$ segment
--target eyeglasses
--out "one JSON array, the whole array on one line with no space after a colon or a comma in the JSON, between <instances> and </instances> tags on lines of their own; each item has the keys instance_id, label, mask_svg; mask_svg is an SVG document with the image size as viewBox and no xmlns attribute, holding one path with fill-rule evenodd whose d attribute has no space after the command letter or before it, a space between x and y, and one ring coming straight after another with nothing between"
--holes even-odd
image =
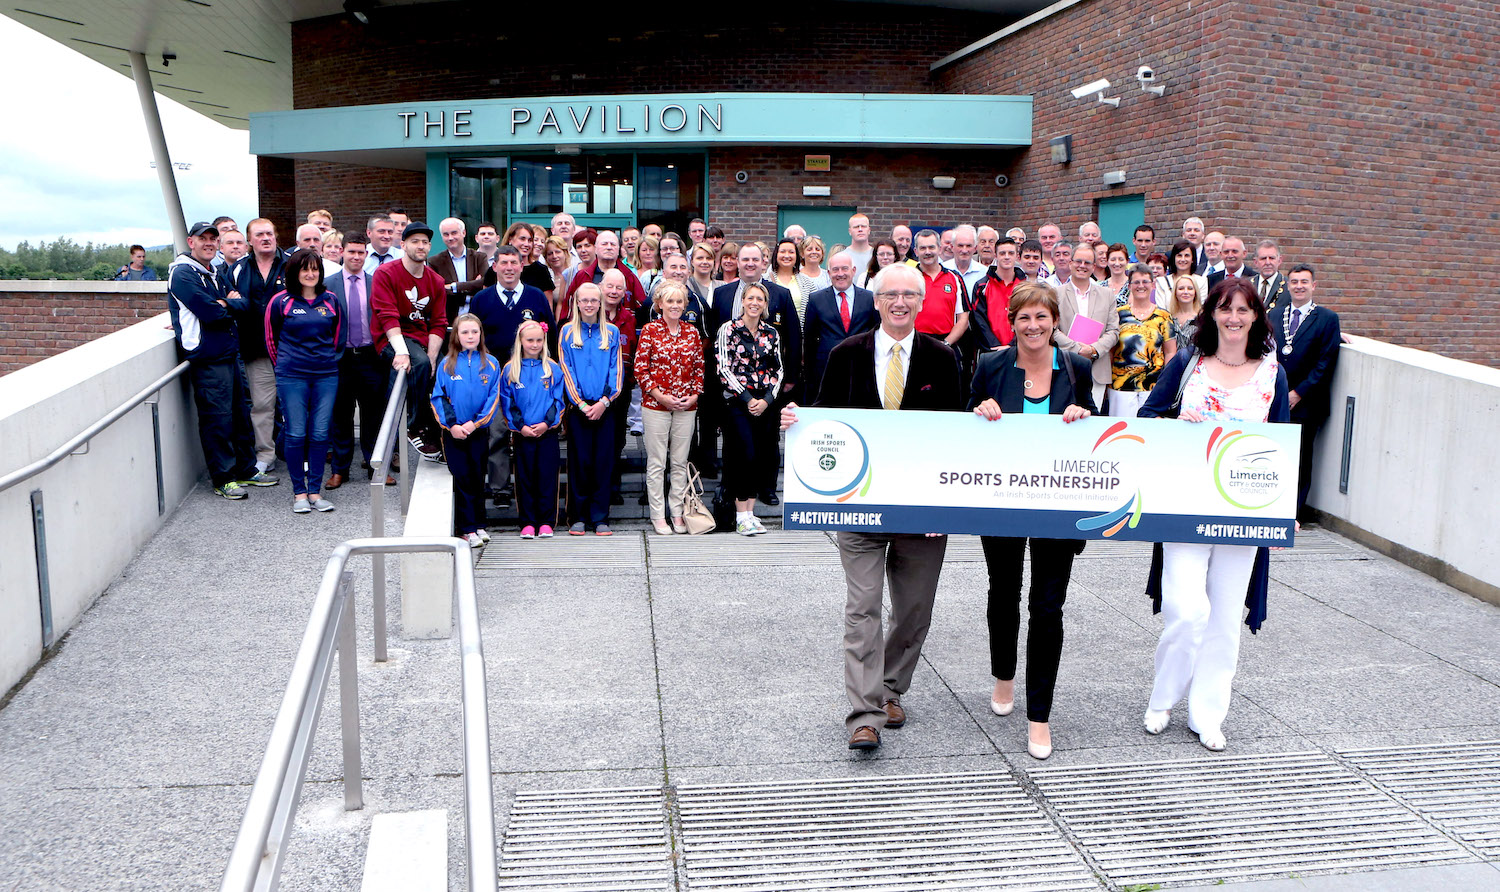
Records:
<instances>
[{"instance_id":1,"label":"eyeglasses","mask_svg":"<svg viewBox=\"0 0 1500 892\"><path fill-rule=\"evenodd\" d=\"M893 299L898 297L910 300L925 297L925 293L916 291L883 291L877 293L875 296L882 299Z\"/></svg>"}]
</instances>

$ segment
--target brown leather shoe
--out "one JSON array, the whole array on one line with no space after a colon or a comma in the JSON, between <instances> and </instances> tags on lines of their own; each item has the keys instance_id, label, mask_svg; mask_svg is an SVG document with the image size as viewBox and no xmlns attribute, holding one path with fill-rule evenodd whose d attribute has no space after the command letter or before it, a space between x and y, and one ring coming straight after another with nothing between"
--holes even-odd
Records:
<instances>
[{"instance_id":1,"label":"brown leather shoe","mask_svg":"<svg viewBox=\"0 0 1500 892\"><path fill-rule=\"evenodd\" d=\"M393 486L397 485L397 479L393 476L387 475L385 479L385 486Z\"/></svg>"},{"instance_id":2,"label":"brown leather shoe","mask_svg":"<svg viewBox=\"0 0 1500 892\"><path fill-rule=\"evenodd\" d=\"M906 714L904 709L897 698L891 698L884 701L883 708L887 715L887 721L885 727L889 729L896 729L902 727L906 720Z\"/></svg>"},{"instance_id":3,"label":"brown leather shoe","mask_svg":"<svg viewBox=\"0 0 1500 892\"><path fill-rule=\"evenodd\" d=\"M328 479L325 485L325 489L331 490L339 488L342 486L346 479L343 474L333 473Z\"/></svg>"},{"instance_id":4,"label":"brown leather shoe","mask_svg":"<svg viewBox=\"0 0 1500 892\"><path fill-rule=\"evenodd\" d=\"M880 746L880 739L878 731L872 726L860 726L850 737L848 747L852 750L874 750Z\"/></svg>"}]
</instances>

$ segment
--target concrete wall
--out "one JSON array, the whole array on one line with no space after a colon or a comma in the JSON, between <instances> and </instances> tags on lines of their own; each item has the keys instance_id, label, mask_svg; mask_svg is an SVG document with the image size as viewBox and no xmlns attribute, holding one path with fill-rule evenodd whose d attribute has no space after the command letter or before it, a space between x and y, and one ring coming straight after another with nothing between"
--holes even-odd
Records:
<instances>
[{"instance_id":1,"label":"concrete wall","mask_svg":"<svg viewBox=\"0 0 1500 892\"><path fill-rule=\"evenodd\" d=\"M68 280L0 280L0 375L6 374L156 315L166 309L166 282L103 282Z\"/></svg>"},{"instance_id":2,"label":"concrete wall","mask_svg":"<svg viewBox=\"0 0 1500 892\"><path fill-rule=\"evenodd\" d=\"M143 404L94 439L87 454L73 455L47 471L0 494L0 693L14 685L43 654L38 582L29 493L40 488L43 494L55 638L70 629L164 523L158 513L151 408ZM0 475L41 458L175 366L180 361L165 313L0 378ZM166 507L169 514L197 481L203 468L189 384L183 379L160 392L160 410Z\"/></svg>"},{"instance_id":3,"label":"concrete wall","mask_svg":"<svg viewBox=\"0 0 1500 892\"><path fill-rule=\"evenodd\" d=\"M1500 460L1500 370L1358 337L1342 348L1333 387L1333 413L1318 440L1310 504L1324 512L1329 527L1362 541L1465 591L1500 605L1500 502L1493 472ZM1356 403L1347 495L1339 492L1346 397L1353 395Z\"/></svg>"}]
</instances>

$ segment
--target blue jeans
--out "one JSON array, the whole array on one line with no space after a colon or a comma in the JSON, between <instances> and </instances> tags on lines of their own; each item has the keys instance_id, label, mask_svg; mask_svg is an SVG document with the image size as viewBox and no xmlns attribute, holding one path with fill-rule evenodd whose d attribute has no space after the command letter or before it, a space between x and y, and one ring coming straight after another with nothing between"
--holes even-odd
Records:
<instances>
[{"instance_id":1,"label":"blue jeans","mask_svg":"<svg viewBox=\"0 0 1500 892\"><path fill-rule=\"evenodd\" d=\"M277 376L277 386L285 417L284 440L285 458L292 481L294 494L316 494L320 492L330 436L331 423L338 390L338 374L331 374L323 377L311 378Z\"/></svg>"}]
</instances>

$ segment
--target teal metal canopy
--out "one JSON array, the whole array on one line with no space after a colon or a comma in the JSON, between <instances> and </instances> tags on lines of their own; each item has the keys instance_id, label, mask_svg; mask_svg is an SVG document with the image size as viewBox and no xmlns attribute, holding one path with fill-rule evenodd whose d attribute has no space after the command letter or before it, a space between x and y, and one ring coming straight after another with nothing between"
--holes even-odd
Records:
<instances>
[{"instance_id":1,"label":"teal metal canopy","mask_svg":"<svg viewBox=\"0 0 1500 892\"><path fill-rule=\"evenodd\" d=\"M483 150L660 149L730 145L866 146L949 148L999 148L1031 145L1032 98L1028 96L844 93L685 93L550 97L402 103L257 113L251 115L250 150L255 155L336 160L422 170L426 154Z\"/></svg>"}]
</instances>

